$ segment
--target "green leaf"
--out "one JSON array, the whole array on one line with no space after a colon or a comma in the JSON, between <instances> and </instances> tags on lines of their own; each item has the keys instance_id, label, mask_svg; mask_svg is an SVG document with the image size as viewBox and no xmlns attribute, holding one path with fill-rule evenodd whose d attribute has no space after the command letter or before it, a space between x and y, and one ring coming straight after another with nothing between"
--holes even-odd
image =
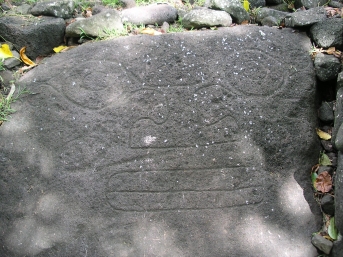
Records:
<instances>
[{"instance_id":1,"label":"green leaf","mask_svg":"<svg viewBox=\"0 0 343 257\"><path fill-rule=\"evenodd\" d=\"M316 189L315 184L316 179L318 176L319 175L315 172L314 171L311 175L311 179L313 187Z\"/></svg>"},{"instance_id":2,"label":"green leaf","mask_svg":"<svg viewBox=\"0 0 343 257\"><path fill-rule=\"evenodd\" d=\"M331 166L332 164L329 158L325 153L321 153L319 160L319 164L323 166Z\"/></svg>"},{"instance_id":3,"label":"green leaf","mask_svg":"<svg viewBox=\"0 0 343 257\"><path fill-rule=\"evenodd\" d=\"M330 237L334 240L337 240L338 234L337 227L336 229L334 217L331 217L329 226L328 227L328 233Z\"/></svg>"}]
</instances>

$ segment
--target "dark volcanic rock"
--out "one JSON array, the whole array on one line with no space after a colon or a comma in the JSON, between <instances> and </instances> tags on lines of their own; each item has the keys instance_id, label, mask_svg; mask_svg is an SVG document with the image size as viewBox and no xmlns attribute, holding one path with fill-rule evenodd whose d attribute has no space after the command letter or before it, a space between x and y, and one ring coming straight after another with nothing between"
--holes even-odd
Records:
<instances>
[{"instance_id":1,"label":"dark volcanic rock","mask_svg":"<svg viewBox=\"0 0 343 257\"><path fill-rule=\"evenodd\" d=\"M0 17L0 31L2 37L14 44L15 48L19 51L22 47L26 46L26 55L35 60L36 56L50 54L53 48L63 43L65 28L65 21L61 18L54 18L45 16L41 17L14 16Z\"/></svg>"},{"instance_id":2,"label":"dark volcanic rock","mask_svg":"<svg viewBox=\"0 0 343 257\"><path fill-rule=\"evenodd\" d=\"M286 251L293 257L315 256L316 252L309 239L313 231L318 231L321 218L312 212L310 207L315 205L308 176L310 168L318 159L318 141L314 134L317 118L315 114L315 74L308 51L311 43L306 36L288 29L278 30L266 27L239 26L212 31L171 34L156 36L137 36L86 44L54 56L24 76L20 84L37 93L12 106L18 111L9 122L1 126L0 179L1 215L0 256L40 256L49 257L72 256L181 256L188 257L261 256L268 257L283 256Z\"/></svg>"},{"instance_id":3,"label":"dark volcanic rock","mask_svg":"<svg viewBox=\"0 0 343 257\"><path fill-rule=\"evenodd\" d=\"M313 25L310 29L310 36L314 41L316 46L322 47L325 48L334 47L339 48L343 46L343 19L341 18L331 18L317 23Z\"/></svg>"},{"instance_id":4,"label":"dark volcanic rock","mask_svg":"<svg viewBox=\"0 0 343 257\"><path fill-rule=\"evenodd\" d=\"M334 102L322 102L322 103L318 111L318 115L319 119L325 122L332 122L334 119L334 109L333 111Z\"/></svg>"},{"instance_id":5,"label":"dark volcanic rock","mask_svg":"<svg viewBox=\"0 0 343 257\"><path fill-rule=\"evenodd\" d=\"M330 195L324 195L324 196L321 200L321 207L322 209L325 213L333 216L335 211L334 201L334 197Z\"/></svg>"},{"instance_id":6,"label":"dark volcanic rock","mask_svg":"<svg viewBox=\"0 0 343 257\"><path fill-rule=\"evenodd\" d=\"M72 0L61 0L57 1L53 0L52 1L48 0L50 1L45 1L37 2L33 8L31 10L31 14L38 16L42 15L49 16L57 17L66 19L67 18L71 18L73 14L75 6L75 2Z\"/></svg>"},{"instance_id":7,"label":"dark volcanic rock","mask_svg":"<svg viewBox=\"0 0 343 257\"><path fill-rule=\"evenodd\" d=\"M316 71L316 74L319 80L324 82L337 78L338 75L341 69L341 63L338 58L332 55L325 55L321 53L318 53L315 58L314 63Z\"/></svg>"}]
</instances>

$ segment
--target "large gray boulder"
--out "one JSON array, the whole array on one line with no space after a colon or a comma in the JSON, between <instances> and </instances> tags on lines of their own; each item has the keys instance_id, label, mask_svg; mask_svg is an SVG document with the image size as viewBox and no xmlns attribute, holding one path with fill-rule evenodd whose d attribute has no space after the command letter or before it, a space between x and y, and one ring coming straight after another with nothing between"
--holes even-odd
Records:
<instances>
[{"instance_id":1,"label":"large gray boulder","mask_svg":"<svg viewBox=\"0 0 343 257\"><path fill-rule=\"evenodd\" d=\"M220 26L227 27L231 25L232 23L232 19L230 15L226 12L225 11L221 11L211 10L206 8L203 8L199 9L194 9L188 12L183 16L182 20L182 24L185 28L189 28L189 29L193 28L198 29L198 28L207 27Z\"/></svg>"},{"instance_id":2,"label":"large gray boulder","mask_svg":"<svg viewBox=\"0 0 343 257\"><path fill-rule=\"evenodd\" d=\"M343 19L341 18L330 18L332 19L327 19L317 23L313 25L310 29L310 36L313 40L317 46L325 48L333 47L337 47L339 48L343 46Z\"/></svg>"},{"instance_id":3,"label":"large gray boulder","mask_svg":"<svg viewBox=\"0 0 343 257\"><path fill-rule=\"evenodd\" d=\"M26 46L26 52L27 56L33 59L40 55L46 55L52 53L54 47L58 46L64 42L65 22L62 18L56 18L44 16L43 17L23 16L15 15L17 16L5 16L0 18L0 32L2 37L11 42L18 51L23 47Z\"/></svg>"},{"instance_id":4,"label":"large gray boulder","mask_svg":"<svg viewBox=\"0 0 343 257\"><path fill-rule=\"evenodd\" d=\"M95 37L99 37L108 36L112 33L120 33L123 29L123 25L121 21L120 13L116 10L107 9L101 12L88 18L83 18L79 19L67 26L66 31L66 37L80 37L81 35L86 36Z\"/></svg>"},{"instance_id":5,"label":"large gray boulder","mask_svg":"<svg viewBox=\"0 0 343 257\"><path fill-rule=\"evenodd\" d=\"M225 11L230 14L234 22L239 24L243 22L244 21L249 21L250 17L249 14L244 8L241 1L239 0L209 0L207 5L211 8Z\"/></svg>"},{"instance_id":6,"label":"large gray boulder","mask_svg":"<svg viewBox=\"0 0 343 257\"><path fill-rule=\"evenodd\" d=\"M122 18L122 22L124 23L126 22L138 25L145 24L155 25L156 24L161 25L165 22L174 22L177 18L177 10L173 7L167 4L154 4L152 5L135 7L126 9L121 12Z\"/></svg>"},{"instance_id":7,"label":"large gray boulder","mask_svg":"<svg viewBox=\"0 0 343 257\"><path fill-rule=\"evenodd\" d=\"M142 35L86 44L54 56L25 75L18 85L27 87L33 94L12 105L17 111L10 121L1 125L0 180L1 215L0 222L0 256L35 256L39 257L86 256L108 257L167 256L199 257L254 256L273 257L288 254L293 257L315 256L316 252L310 241L312 232L319 230L321 222L319 208L314 200L308 174L318 159L318 142L314 130L318 121L315 112L316 86L314 69L308 52L310 42L306 35L287 29L278 30L266 27L248 26L238 26L215 31L178 33L155 36Z\"/></svg>"},{"instance_id":8,"label":"large gray boulder","mask_svg":"<svg viewBox=\"0 0 343 257\"><path fill-rule=\"evenodd\" d=\"M57 17L66 19L72 17L74 12L75 6L75 1L71 0L61 0L57 1L53 0L52 1L48 0L50 1L45 1L37 2L31 10L31 14L37 16L43 15Z\"/></svg>"}]
</instances>

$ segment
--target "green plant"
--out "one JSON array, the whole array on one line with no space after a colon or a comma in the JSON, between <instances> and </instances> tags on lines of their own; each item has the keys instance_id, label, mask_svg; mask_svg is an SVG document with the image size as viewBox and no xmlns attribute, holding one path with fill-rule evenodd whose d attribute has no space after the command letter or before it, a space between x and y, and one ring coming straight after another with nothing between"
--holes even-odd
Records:
<instances>
[{"instance_id":1,"label":"green plant","mask_svg":"<svg viewBox=\"0 0 343 257\"><path fill-rule=\"evenodd\" d=\"M124 36L128 35L127 28L126 30L124 26L124 29L120 30L116 29L109 29L105 28L103 31L103 33L106 35L97 38L97 39L102 40L107 39L114 38L122 36Z\"/></svg>"},{"instance_id":2,"label":"green plant","mask_svg":"<svg viewBox=\"0 0 343 257\"><path fill-rule=\"evenodd\" d=\"M80 26L79 28L81 32L80 35L80 39L82 40L83 39L87 39L91 40L94 39L94 38L88 35L84 30L84 28L83 30Z\"/></svg>"},{"instance_id":3,"label":"green plant","mask_svg":"<svg viewBox=\"0 0 343 257\"><path fill-rule=\"evenodd\" d=\"M256 24L256 21L259 11L260 13L261 7L259 7L255 8L257 7L254 8L249 10L250 19L250 23L254 24L255 22Z\"/></svg>"},{"instance_id":4,"label":"green plant","mask_svg":"<svg viewBox=\"0 0 343 257\"><path fill-rule=\"evenodd\" d=\"M288 9L294 11L292 12L296 12L295 6L294 3L295 5L295 0L283 0L284 3L288 5L287 6Z\"/></svg>"},{"instance_id":5,"label":"green plant","mask_svg":"<svg viewBox=\"0 0 343 257\"><path fill-rule=\"evenodd\" d=\"M102 0L102 3L105 5L113 7L117 7L121 6L121 4L120 0Z\"/></svg>"},{"instance_id":6,"label":"green plant","mask_svg":"<svg viewBox=\"0 0 343 257\"><path fill-rule=\"evenodd\" d=\"M0 94L0 122L7 121L10 114L14 113L16 111L15 110L11 108L11 104L18 100L21 97L26 94L31 94L31 92L25 88L24 89L20 89L20 87L15 95L15 86L12 82L10 91L6 97L2 94Z\"/></svg>"}]
</instances>

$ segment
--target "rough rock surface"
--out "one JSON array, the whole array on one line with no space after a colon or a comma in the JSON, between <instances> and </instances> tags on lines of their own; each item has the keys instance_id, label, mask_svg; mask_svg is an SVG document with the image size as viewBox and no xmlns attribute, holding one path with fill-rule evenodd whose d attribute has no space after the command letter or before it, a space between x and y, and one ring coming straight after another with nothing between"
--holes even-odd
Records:
<instances>
[{"instance_id":1,"label":"rough rock surface","mask_svg":"<svg viewBox=\"0 0 343 257\"><path fill-rule=\"evenodd\" d=\"M129 22L137 25L144 24L149 24L154 25L156 24L161 25L165 22L172 22L176 20L177 16L177 10L173 7L169 5L165 4L153 4L155 5L142 6L126 9L122 11L122 22Z\"/></svg>"},{"instance_id":2,"label":"rough rock surface","mask_svg":"<svg viewBox=\"0 0 343 257\"><path fill-rule=\"evenodd\" d=\"M343 19L341 18L331 18L317 23L313 25L310 29L310 36L314 41L316 46L317 46L325 48L333 47L337 47L339 48L343 46Z\"/></svg>"},{"instance_id":3,"label":"rough rock surface","mask_svg":"<svg viewBox=\"0 0 343 257\"><path fill-rule=\"evenodd\" d=\"M33 59L40 55L49 54L51 53L53 47L57 46L63 43L65 28L65 23L63 19L44 16L42 17L32 17L28 19L24 16L15 16L0 17L0 32L2 37L14 44L15 48L19 51L22 47L26 46L26 51L28 56Z\"/></svg>"},{"instance_id":4,"label":"rough rock surface","mask_svg":"<svg viewBox=\"0 0 343 257\"><path fill-rule=\"evenodd\" d=\"M271 16L275 18L276 20L281 21L286 17L289 13L276 10L275 10L268 8L262 8L258 11L256 19L257 22L261 22L263 19Z\"/></svg>"},{"instance_id":5,"label":"rough rock surface","mask_svg":"<svg viewBox=\"0 0 343 257\"><path fill-rule=\"evenodd\" d=\"M300 27L309 26L321 21L325 20L327 18L326 13L324 7L315 7L317 8L312 8L308 10L304 11L299 11L292 13L288 14L285 18L285 25L288 27Z\"/></svg>"},{"instance_id":6,"label":"rough rock surface","mask_svg":"<svg viewBox=\"0 0 343 257\"><path fill-rule=\"evenodd\" d=\"M138 36L86 44L54 56L25 75L20 84L37 93L14 105L18 111L9 122L1 126L0 178L1 216L0 252L1 256L114 256L252 256L285 256L285 252L294 257L315 256L316 252L310 241L310 235L319 229L321 218L311 212L318 208L313 198L307 170L317 161L318 143L313 133L316 124L315 105L315 73L308 52L310 42L306 36L287 29L279 30L266 27L240 26L216 31L170 34L156 37Z\"/></svg>"},{"instance_id":7,"label":"rough rock surface","mask_svg":"<svg viewBox=\"0 0 343 257\"><path fill-rule=\"evenodd\" d=\"M244 21L249 21L250 17L248 12L244 9L242 4L240 0L208 0L208 6L212 8L221 10L225 11L230 14L231 18L232 16L233 21L239 24L243 22Z\"/></svg>"},{"instance_id":8,"label":"rough rock surface","mask_svg":"<svg viewBox=\"0 0 343 257\"><path fill-rule=\"evenodd\" d=\"M199 28L211 26L222 26L227 27L231 25L232 23L232 18L227 12L223 11L212 10L205 8L201 8L203 9L195 9L188 12L186 14L183 18L182 21L183 26L190 29L193 28Z\"/></svg>"},{"instance_id":9,"label":"rough rock surface","mask_svg":"<svg viewBox=\"0 0 343 257\"><path fill-rule=\"evenodd\" d=\"M75 1L71 0L61 0L57 1L54 0L50 1L45 1L37 2L37 3L31 10L31 14L38 16L42 15L63 18L71 18L74 12L75 5Z\"/></svg>"},{"instance_id":10,"label":"rough rock surface","mask_svg":"<svg viewBox=\"0 0 343 257\"><path fill-rule=\"evenodd\" d=\"M328 2L327 0L295 0L294 2L295 8L300 8L305 7L307 9L314 8L320 6L322 6Z\"/></svg>"},{"instance_id":11,"label":"rough rock surface","mask_svg":"<svg viewBox=\"0 0 343 257\"><path fill-rule=\"evenodd\" d=\"M65 33L66 37L80 37L81 34L84 33L88 36L96 37L100 36L100 37L108 35L112 32L117 31L123 31L123 25L121 21L120 13L115 10L105 10L89 18L82 18L70 24L66 29Z\"/></svg>"},{"instance_id":12,"label":"rough rock surface","mask_svg":"<svg viewBox=\"0 0 343 257\"><path fill-rule=\"evenodd\" d=\"M316 74L319 80L325 82L331 80L336 79L338 75L341 70L341 64L340 62L335 56L331 55L327 55L320 53L318 54L317 54L314 61L314 65L316 70Z\"/></svg>"},{"instance_id":13,"label":"rough rock surface","mask_svg":"<svg viewBox=\"0 0 343 257\"><path fill-rule=\"evenodd\" d=\"M342 233L343 229L343 158L342 149L338 154L338 165L336 173L335 184L335 221L337 229ZM333 256L338 257L342 256L343 248L343 238L339 237L337 242L334 242L333 255ZM341 114L342 112L342 108L341 110Z\"/></svg>"},{"instance_id":14,"label":"rough rock surface","mask_svg":"<svg viewBox=\"0 0 343 257\"><path fill-rule=\"evenodd\" d=\"M331 240L326 239L320 235L319 234L315 234L314 236L313 234L312 241L313 245L315 245L315 246L326 254L329 254L333 246L333 242L329 241Z\"/></svg>"}]
</instances>

